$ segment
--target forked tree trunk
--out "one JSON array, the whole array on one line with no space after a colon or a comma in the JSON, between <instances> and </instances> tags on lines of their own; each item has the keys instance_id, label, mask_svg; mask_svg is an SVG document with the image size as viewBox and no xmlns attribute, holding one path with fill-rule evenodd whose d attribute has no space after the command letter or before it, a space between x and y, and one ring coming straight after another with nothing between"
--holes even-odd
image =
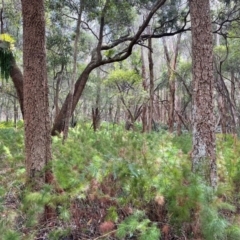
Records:
<instances>
[{"instance_id":1,"label":"forked tree trunk","mask_svg":"<svg viewBox=\"0 0 240 240\"><path fill-rule=\"evenodd\" d=\"M191 25L192 33L192 46L193 68L193 103L192 110L193 132L192 168L195 173L199 173L214 189L217 185L217 175L215 133L215 126L213 110L214 107L213 102L214 78L213 77L213 40L211 28L210 5L209 0L189 0L190 4Z\"/></svg>"},{"instance_id":2,"label":"forked tree trunk","mask_svg":"<svg viewBox=\"0 0 240 240\"><path fill-rule=\"evenodd\" d=\"M27 176L27 182L33 191L40 191L45 183L45 182L50 183L53 178L50 178L51 172L50 170L46 172L46 167L49 163L51 159L51 147L50 124L48 98L47 71L46 64L45 39L44 0L22 0L23 32L23 58L24 80L24 115L25 137L25 152ZM45 217L50 218L52 212L47 210Z\"/></svg>"},{"instance_id":3,"label":"forked tree trunk","mask_svg":"<svg viewBox=\"0 0 240 240\"><path fill-rule=\"evenodd\" d=\"M93 67L92 62L85 68L85 69L75 84L75 88L73 98L72 105L72 109L71 114L72 114L74 109L75 109L78 102L86 84L90 73L96 67ZM52 135L56 135L57 133L62 131L64 128L64 124L65 124L64 120L65 120L68 108L68 107L69 98L71 97L69 93L65 100L59 113L55 119L54 122L52 129Z\"/></svg>"}]
</instances>

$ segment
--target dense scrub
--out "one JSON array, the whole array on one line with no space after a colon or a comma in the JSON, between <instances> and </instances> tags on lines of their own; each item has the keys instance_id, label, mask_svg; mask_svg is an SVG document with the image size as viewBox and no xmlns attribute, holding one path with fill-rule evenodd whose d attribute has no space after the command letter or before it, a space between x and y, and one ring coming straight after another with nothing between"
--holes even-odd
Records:
<instances>
[{"instance_id":1,"label":"dense scrub","mask_svg":"<svg viewBox=\"0 0 240 240\"><path fill-rule=\"evenodd\" d=\"M113 125L107 125L95 133L88 124L82 124L71 130L69 138L63 146L60 137L53 137L53 167L55 179L55 186L45 185L42 192L30 192L25 188L24 147L23 127L21 122L15 129L11 124L0 123L0 231L4 240L27 239L138 239L146 240L169 239L204 239L209 240L218 239L240 239L239 198L240 166L240 141L235 137L218 135L217 153L219 177L219 185L215 192L198 177L191 173L191 163L189 153L191 149L191 138L188 133L181 136L170 135L164 131L145 134L135 131L124 131L121 126ZM50 223L38 224L38 217L46 204L56 209L56 215Z\"/></svg>"}]
</instances>

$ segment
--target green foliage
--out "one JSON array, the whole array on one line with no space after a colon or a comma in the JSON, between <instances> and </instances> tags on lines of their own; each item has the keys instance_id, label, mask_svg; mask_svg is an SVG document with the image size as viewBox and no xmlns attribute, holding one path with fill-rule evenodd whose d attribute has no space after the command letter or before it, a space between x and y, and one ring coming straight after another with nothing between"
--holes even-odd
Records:
<instances>
[{"instance_id":1,"label":"green foliage","mask_svg":"<svg viewBox=\"0 0 240 240\"><path fill-rule=\"evenodd\" d=\"M69 229L65 229L59 228L60 229L56 229L50 232L49 236L49 240L58 240L68 236L70 232Z\"/></svg>"},{"instance_id":2,"label":"green foliage","mask_svg":"<svg viewBox=\"0 0 240 240\"><path fill-rule=\"evenodd\" d=\"M87 1L85 4L85 9L89 21L98 20L100 23L101 19L101 16L103 16L105 25L110 31L111 33L111 37L115 38L120 36L126 34L125 32L132 22L134 18L134 9L129 2L130 1L115 1L117 0L101 1L94 0L92 1Z\"/></svg>"},{"instance_id":3,"label":"green foliage","mask_svg":"<svg viewBox=\"0 0 240 240\"><path fill-rule=\"evenodd\" d=\"M13 43L15 42L13 38L8 34L0 34L0 61L1 77L4 79L8 80L8 79L10 75L10 70L13 57L12 51L14 47Z\"/></svg>"},{"instance_id":4,"label":"green foliage","mask_svg":"<svg viewBox=\"0 0 240 240\"><path fill-rule=\"evenodd\" d=\"M147 219L143 211L136 211L134 214L126 218L118 227L116 235L121 239L128 237L132 237L134 236L138 238L136 239L143 240L147 239L151 240L155 240L160 239L161 233L160 235L160 231L157 227L156 224L150 223L152 222L148 219Z\"/></svg>"},{"instance_id":5,"label":"green foliage","mask_svg":"<svg viewBox=\"0 0 240 240\"><path fill-rule=\"evenodd\" d=\"M0 62L1 74L1 78L4 79L8 80L8 79L10 75L10 71L12 59L13 58L12 53L10 50L6 49L4 49L0 48Z\"/></svg>"},{"instance_id":6,"label":"green foliage","mask_svg":"<svg viewBox=\"0 0 240 240\"><path fill-rule=\"evenodd\" d=\"M172 142L175 147L178 148L182 150L184 154L186 154L190 152L192 148L192 139L190 134L182 134L179 136L173 136Z\"/></svg>"},{"instance_id":7,"label":"green foliage","mask_svg":"<svg viewBox=\"0 0 240 240\"><path fill-rule=\"evenodd\" d=\"M168 0L160 10L158 13L158 24L162 27L157 29L159 30L157 31L162 32L175 31L181 29L183 25L185 16L186 16L188 11L187 7L183 7L182 2L179 0Z\"/></svg>"},{"instance_id":8,"label":"green foliage","mask_svg":"<svg viewBox=\"0 0 240 240\"><path fill-rule=\"evenodd\" d=\"M219 216L219 214L217 210L213 204L209 205L206 204L202 206L204 207L201 212L201 226L203 235L205 240L211 240L215 239L218 240L222 239L226 239L226 230L229 224L226 219L223 218Z\"/></svg>"},{"instance_id":9,"label":"green foliage","mask_svg":"<svg viewBox=\"0 0 240 240\"><path fill-rule=\"evenodd\" d=\"M104 220L113 222L117 225L116 235L120 239L133 237L137 239L151 239L156 240L160 238L159 222L164 221L171 226L171 231L178 237L183 231L188 240L200 235L205 239L239 239L240 230L238 225L237 212L239 195L237 190L239 185L239 168L240 144L239 140L229 135L223 137L218 135L217 147L220 183L215 193L199 177L191 173L191 162L187 154L191 147L191 136L186 134L179 136L160 133L141 134L140 132L133 132L123 131L123 126L104 124L99 131L93 133L89 123L82 123L75 128L70 130L69 138L63 146L60 137L53 137L53 170L56 178L56 182L63 191L61 194L56 193L53 186L46 184L40 192L31 192L27 189L21 190L25 180L24 176L23 135L22 129L16 129L5 127L0 128L1 167L5 172L1 173L0 202L0 215L6 214L5 199L9 194L18 195L21 202L18 210L8 210L7 217L0 222L0 229L8 239L21 239L21 234L14 230L15 219L19 216L24 216L23 226L29 230L33 236L37 225L39 216L43 213L45 204L57 209L59 221L71 224L72 219L71 202L75 200L84 201L89 199L90 194L95 194L96 198L114 200L114 205L107 205ZM71 229L52 228L48 239L58 239L69 234ZM158 225L152 220L151 211L153 204L160 208L164 208L167 214L159 216ZM123 219L120 209L131 206L131 210ZM190 226L195 226L193 232L186 229ZM97 189L92 188L93 181L98 185ZM103 191L107 187L112 189L110 193Z\"/></svg>"},{"instance_id":10,"label":"green foliage","mask_svg":"<svg viewBox=\"0 0 240 240\"><path fill-rule=\"evenodd\" d=\"M6 230L8 231L2 235L2 240L19 240L21 239L19 233L15 231L10 230Z\"/></svg>"},{"instance_id":11,"label":"green foliage","mask_svg":"<svg viewBox=\"0 0 240 240\"><path fill-rule=\"evenodd\" d=\"M239 225L235 224L230 225L227 229L227 238L225 239L231 240L235 240L240 239L240 230Z\"/></svg>"},{"instance_id":12,"label":"green foliage","mask_svg":"<svg viewBox=\"0 0 240 240\"><path fill-rule=\"evenodd\" d=\"M190 75L192 71L192 62L190 61L188 61L181 59L179 63L179 72L182 76L183 75L184 78Z\"/></svg>"},{"instance_id":13,"label":"green foliage","mask_svg":"<svg viewBox=\"0 0 240 240\"><path fill-rule=\"evenodd\" d=\"M0 157L6 159L14 164L18 163L16 162L20 162L24 159L23 152L23 145L24 139L23 140L22 130L20 131L16 130L18 129L9 128L10 123L0 123Z\"/></svg>"},{"instance_id":14,"label":"green foliage","mask_svg":"<svg viewBox=\"0 0 240 240\"><path fill-rule=\"evenodd\" d=\"M106 81L106 83L112 83L119 82L117 83L123 82L127 82L131 85L139 83L142 79L140 75L138 74L133 70L120 69L116 69L116 70L110 72Z\"/></svg>"},{"instance_id":15,"label":"green foliage","mask_svg":"<svg viewBox=\"0 0 240 240\"><path fill-rule=\"evenodd\" d=\"M112 206L107 210L107 213L106 220L116 222L118 221L118 215L116 207Z\"/></svg>"}]
</instances>

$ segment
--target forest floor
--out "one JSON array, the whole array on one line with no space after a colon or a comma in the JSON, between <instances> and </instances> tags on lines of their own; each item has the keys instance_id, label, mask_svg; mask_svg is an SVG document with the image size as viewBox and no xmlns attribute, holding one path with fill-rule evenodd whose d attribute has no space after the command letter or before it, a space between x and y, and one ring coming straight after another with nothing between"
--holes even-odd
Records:
<instances>
[{"instance_id":1,"label":"forest floor","mask_svg":"<svg viewBox=\"0 0 240 240\"><path fill-rule=\"evenodd\" d=\"M60 138L53 138L53 167L56 183L59 187L58 191L49 185L44 186L41 192L32 192L25 189L24 141L22 129L0 128L0 226L1 240L121 240L129 239L146 240L240 240L240 198L239 194L240 170L240 141L232 136L218 136L217 152L219 183L218 188L214 193L211 188L203 183L200 178L191 172L191 162L187 153L191 150L191 136L186 134L179 137L165 133L155 133L143 135L142 133L104 130L95 133L90 129L73 129L68 140L63 146ZM55 211L51 219L38 221L43 214L46 205Z\"/></svg>"},{"instance_id":2,"label":"forest floor","mask_svg":"<svg viewBox=\"0 0 240 240\"><path fill-rule=\"evenodd\" d=\"M99 184L94 180L90 191L85 199L76 199L71 201L70 208L71 217L69 221L64 221L58 216L57 209L55 217L39 223L33 227L27 227L28 216L22 213L21 208L23 207L21 202L20 193L13 186L2 200L1 206L3 210L0 214L0 220L6 218L7 218L11 228L22 234L20 239L48 240L52 239L61 240L99 240L97 239L120 240L115 235L117 228L117 224L110 220L105 220L108 213L107 211L112 208L117 212L118 218L118 222L122 221L133 214L134 208L130 205L122 207L116 201L114 196L109 196L115 191L114 186L114 182L109 182L105 185ZM171 233L170 226L168 222L167 212L164 206L164 197L159 197L159 198L145 206L144 210L151 221L158 222L158 226L161 230L162 239L169 240L182 240L186 238L175 236ZM1 176L9 178L13 170L9 168L1 170ZM140 239L133 235L123 239ZM97 196L97 192L101 192L101 196ZM15 239L13 234L13 238L5 238L10 240Z\"/></svg>"}]
</instances>

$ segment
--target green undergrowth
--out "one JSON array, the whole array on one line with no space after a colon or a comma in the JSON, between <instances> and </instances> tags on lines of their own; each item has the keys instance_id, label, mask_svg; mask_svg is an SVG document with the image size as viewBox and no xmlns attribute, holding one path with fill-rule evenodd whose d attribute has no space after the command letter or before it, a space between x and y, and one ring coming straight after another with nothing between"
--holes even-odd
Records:
<instances>
[{"instance_id":1,"label":"green undergrowth","mask_svg":"<svg viewBox=\"0 0 240 240\"><path fill-rule=\"evenodd\" d=\"M58 191L55 186L45 185L41 192L30 192L23 188L25 179L23 145L23 128L15 129L11 127L0 127L0 165L1 169L0 204L0 231L4 239L32 239L39 233L37 218L47 205L57 209L58 217L62 227L53 227L48 230L49 239L60 239L71 234L72 222L85 217L86 225L77 226L79 232L89 233L87 227L94 223L93 216L94 209L103 206L102 214L97 215L99 222L114 226L105 232L96 226L98 237L101 233L107 239L114 233L115 239L147 239L154 240L175 237L190 239L223 240L228 239L240 239L239 203L240 161L240 140L229 135L224 137L218 134L217 152L219 175L219 187L215 192L198 177L191 173L191 163L188 153L191 149L191 137L187 134L177 136L161 132L157 132L146 134L134 131L126 131L116 125L111 128L105 127L94 133L89 124L82 125L70 130L68 141L63 145L60 137L53 137L53 169ZM92 206L88 213L83 213L82 209L86 210ZM15 201L15 207L11 206L10 200Z\"/></svg>"}]
</instances>

